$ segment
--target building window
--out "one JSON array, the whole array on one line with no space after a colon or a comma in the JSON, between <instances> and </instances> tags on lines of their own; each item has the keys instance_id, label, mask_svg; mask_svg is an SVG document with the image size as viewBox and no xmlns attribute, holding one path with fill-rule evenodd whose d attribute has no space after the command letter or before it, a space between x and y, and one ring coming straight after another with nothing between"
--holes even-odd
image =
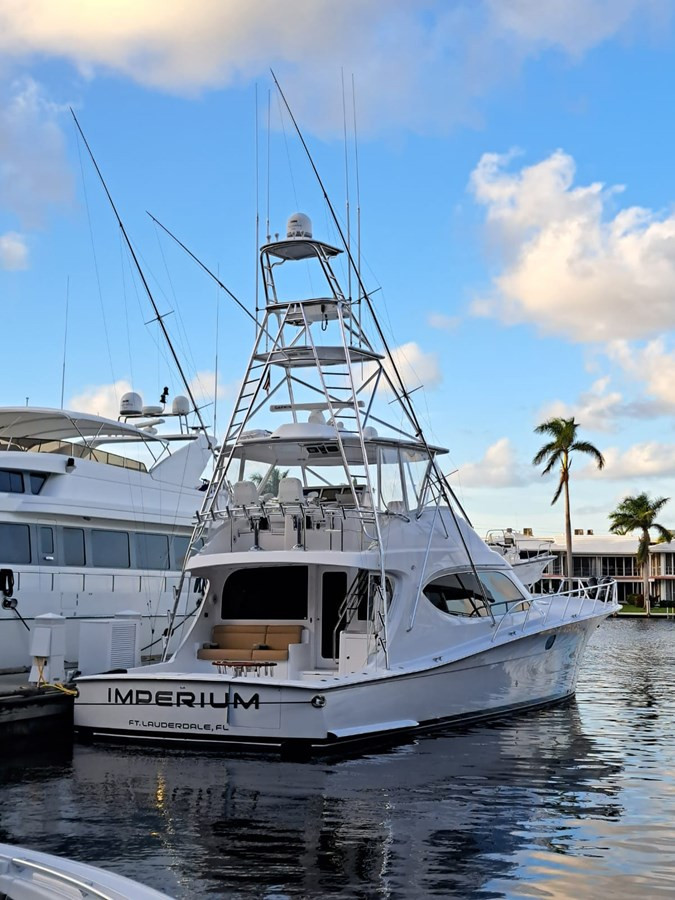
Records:
<instances>
[{"instance_id":1,"label":"building window","mask_svg":"<svg viewBox=\"0 0 675 900\"><path fill-rule=\"evenodd\" d=\"M2 523L0 526L0 560L4 563L31 563L30 529L28 525Z\"/></svg>"},{"instance_id":2,"label":"building window","mask_svg":"<svg viewBox=\"0 0 675 900\"><path fill-rule=\"evenodd\" d=\"M664 558L665 574L668 575L674 575L674 564L675 554L671 553L663 554Z\"/></svg>"},{"instance_id":3,"label":"building window","mask_svg":"<svg viewBox=\"0 0 675 900\"><path fill-rule=\"evenodd\" d=\"M15 493L23 493L24 491L23 478L22 473L9 470L0 469L0 492Z\"/></svg>"},{"instance_id":4,"label":"building window","mask_svg":"<svg viewBox=\"0 0 675 900\"><path fill-rule=\"evenodd\" d=\"M594 557L581 557L575 556L573 559L573 571L574 577L582 577L582 578L594 576L597 574Z\"/></svg>"},{"instance_id":5,"label":"building window","mask_svg":"<svg viewBox=\"0 0 675 900\"><path fill-rule=\"evenodd\" d=\"M85 554L84 533L84 529L64 527L62 533L64 556L64 565L71 566L81 566L85 565Z\"/></svg>"},{"instance_id":6,"label":"building window","mask_svg":"<svg viewBox=\"0 0 675 900\"><path fill-rule=\"evenodd\" d=\"M130 568L129 543L129 536L127 532L102 530L92 530L91 534L92 550L92 564L97 567Z\"/></svg>"},{"instance_id":7,"label":"building window","mask_svg":"<svg viewBox=\"0 0 675 900\"><path fill-rule=\"evenodd\" d=\"M602 573L603 576L620 577L631 577L638 574L638 568L635 558L630 556L618 556L614 557L601 557Z\"/></svg>"},{"instance_id":8,"label":"building window","mask_svg":"<svg viewBox=\"0 0 675 900\"><path fill-rule=\"evenodd\" d=\"M169 567L169 543L168 536L159 534L147 534L139 533L135 535L136 545L136 567L142 569L150 569L167 570Z\"/></svg>"},{"instance_id":9,"label":"building window","mask_svg":"<svg viewBox=\"0 0 675 900\"><path fill-rule=\"evenodd\" d=\"M661 573L661 558L659 554L650 555L650 572L652 576L659 576Z\"/></svg>"}]
</instances>

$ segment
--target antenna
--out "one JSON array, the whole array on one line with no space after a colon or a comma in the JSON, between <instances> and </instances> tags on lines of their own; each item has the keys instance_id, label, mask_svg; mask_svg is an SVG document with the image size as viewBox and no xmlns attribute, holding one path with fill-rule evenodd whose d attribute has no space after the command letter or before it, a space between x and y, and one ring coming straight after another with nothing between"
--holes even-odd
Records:
<instances>
[{"instance_id":1,"label":"antenna","mask_svg":"<svg viewBox=\"0 0 675 900\"><path fill-rule=\"evenodd\" d=\"M255 321L257 327L258 321L259 305L259 268L258 261L259 239L259 226L260 222L259 199L259 129L258 124L259 120L258 103L258 85L256 81L255 88L255 185L256 207L255 230L255 249L254 253L255 269Z\"/></svg>"},{"instance_id":2,"label":"antenna","mask_svg":"<svg viewBox=\"0 0 675 900\"><path fill-rule=\"evenodd\" d=\"M267 128L267 183L266 190L267 194L266 215L266 240L268 244L271 241L270 226L270 142L271 120L271 91L268 90Z\"/></svg>"},{"instance_id":3,"label":"antenna","mask_svg":"<svg viewBox=\"0 0 675 900\"><path fill-rule=\"evenodd\" d=\"M344 74L344 69L342 67L341 74L343 121L344 153L345 175L346 207L347 233L347 243L349 248L351 245L351 227L350 210L349 187L349 172L347 142L346 108L345 97ZM351 302L352 296L351 282L352 280L352 267L350 263L348 266L348 296Z\"/></svg>"},{"instance_id":4,"label":"antenna","mask_svg":"<svg viewBox=\"0 0 675 900\"><path fill-rule=\"evenodd\" d=\"M65 383L66 361L67 336L68 330L69 291L69 274L67 278L65 305L65 317L64 334L63 353L62 375L61 384L61 401L60 408L64 409L64 393Z\"/></svg>"},{"instance_id":5,"label":"antenna","mask_svg":"<svg viewBox=\"0 0 675 900\"><path fill-rule=\"evenodd\" d=\"M356 193L357 195L357 266L359 272L361 269L361 221L360 198L359 164L358 149L357 126L354 74L352 72L352 95L353 117L354 148L355 156ZM358 297L359 309L361 302L361 296Z\"/></svg>"},{"instance_id":6,"label":"antenna","mask_svg":"<svg viewBox=\"0 0 675 900\"><path fill-rule=\"evenodd\" d=\"M219 357L218 353L219 349L219 309L220 307L218 295L216 293L216 311L215 334L215 342L214 389L214 423L213 425L214 435L217 441L217 420L218 398L218 365Z\"/></svg>"},{"instance_id":7,"label":"antenna","mask_svg":"<svg viewBox=\"0 0 675 900\"><path fill-rule=\"evenodd\" d=\"M173 358L193 408L204 434L208 434L207 430L189 383L172 343L167 329L160 313L120 216L90 147L74 112L71 106L70 111L103 187L141 280L163 334ZM211 452L215 455L215 449L209 441Z\"/></svg>"}]
</instances>

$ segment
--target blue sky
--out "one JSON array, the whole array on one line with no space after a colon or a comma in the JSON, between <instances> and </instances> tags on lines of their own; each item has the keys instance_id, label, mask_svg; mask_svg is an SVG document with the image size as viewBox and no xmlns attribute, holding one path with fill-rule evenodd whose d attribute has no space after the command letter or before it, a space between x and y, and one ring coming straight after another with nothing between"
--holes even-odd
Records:
<instances>
[{"instance_id":1,"label":"blue sky","mask_svg":"<svg viewBox=\"0 0 675 900\"><path fill-rule=\"evenodd\" d=\"M212 399L217 351L220 432L253 338L251 322L145 216L150 210L208 264L250 309L255 303L256 198L264 238L268 185L271 232L283 232L288 215L298 209L312 216L316 236L336 240L318 189L270 82L269 67L276 71L341 216L346 206L341 79L346 83L351 210L355 227L356 189L351 82L355 87L364 281L375 293L378 311L412 385L425 384L414 396L432 438L451 448L446 468L478 529L531 526L545 534L562 530L562 507L549 506L555 485L529 464L541 441L532 428L550 415L575 415L586 437L605 453L608 465L600 475L578 457L573 466L573 526L606 532L608 513L627 492L673 496L675 383L675 180L672 99L675 12L671 0L305 0L232 2L136 0L1 0L0 5L0 296L4 317L4 404L61 405L66 301L69 296L64 405L111 415L122 392L132 387L154 404L166 383L174 394L182 391L120 238L67 110L74 107L144 266L179 353L200 397Z\"/></svg>"}]
</instances>

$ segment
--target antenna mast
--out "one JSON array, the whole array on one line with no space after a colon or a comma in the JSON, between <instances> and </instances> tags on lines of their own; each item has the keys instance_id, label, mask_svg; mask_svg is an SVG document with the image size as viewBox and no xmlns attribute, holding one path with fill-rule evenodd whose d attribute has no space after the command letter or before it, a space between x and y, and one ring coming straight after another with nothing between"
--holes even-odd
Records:
<instances>
[{"instance_id":1,"label":"antenna mast","mask_svg":"<svg viewBox=\"0 0 675 900\"><path fill-rule=\"evenodd\" d=\"M66 354L67 344L68 322L69 297L69 274L67 280L65 306L65 317L64 334L63 355L62 374L61 387L61 410L64 406L65 375L66 369Z\"/></svg>"}]
</instances>

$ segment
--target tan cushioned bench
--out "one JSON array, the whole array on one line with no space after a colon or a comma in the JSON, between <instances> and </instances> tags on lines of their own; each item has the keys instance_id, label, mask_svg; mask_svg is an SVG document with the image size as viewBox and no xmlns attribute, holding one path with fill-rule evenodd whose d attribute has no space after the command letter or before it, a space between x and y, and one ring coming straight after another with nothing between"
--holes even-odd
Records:
<instances>
[{"instance_id":1,"label":"tan cushioned bench","mask_svg":"<svg viewBox=\"0 0 675 900\"><path fill-rule=\"evenodd\" d=\"M212 631L212 644L218 644L217 648L203 648L198 651L198 658L208 660L274 660L283 661L288 659L288 644L301 642L302 626L297 625L253 625L216 625ZM267 649L257 649L263 644Z\"/></svg>"}]
</instances>

